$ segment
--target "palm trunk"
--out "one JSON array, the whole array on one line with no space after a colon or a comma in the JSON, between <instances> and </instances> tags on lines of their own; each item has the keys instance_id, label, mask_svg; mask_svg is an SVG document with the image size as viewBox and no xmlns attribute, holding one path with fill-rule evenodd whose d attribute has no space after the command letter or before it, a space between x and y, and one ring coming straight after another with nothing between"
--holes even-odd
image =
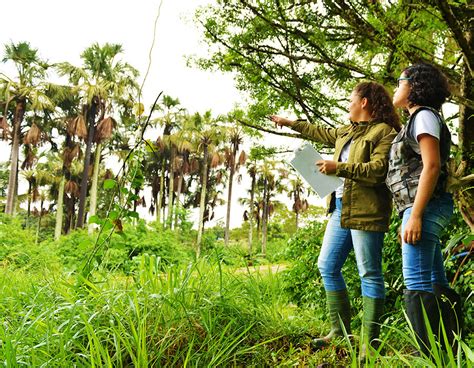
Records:
<instances>
[{"instance_id":1,"label":"palm trunk","mask_svg":"<svg viewBox=\"0 0 474 368\"><path fill-rule=\"evenodd\" d=\"M98 179L100 166L100 160L102 145L99 143L97 143L96 151L95 155L93 173L92 178L92 182L90 192L90 201L89 214L89 218L96 214L97 206ZM88 227L88 234L92 234L95 227L95 224L90 223Z\"/></svg>"},{"instance_id":2,"label":"palm trunk","mask_svg":"<svg viewBox=\"0 0 474 368\"><path fill-rule=\"evenodd\" d=\"M87 118L89 126L88 134L87 143L84 160L84 165L83 172L81 180L80 190L79 205L77 219L76 228L82 228L84 224L85 212L85 208L87 197L88 174L89 170L90 162L90 158L92 147L95 128L95 120L97 108L98 99L94 97L91 104L90 108L88 109Z\"/></svg>"},{"instance_id":3,"label":"palm trunk","mask_svg":"<svg viewBox=\"0 0 474 368\"><path fill-rule=\"evenodd\" d=\"M15 111L13 129L13 134L10 169L5 214L13 215L15 211L16 198L17 186L18 168L19 156L20 134L20 127L23 120L25 109L26 103L24 99L17 100Z\"/></svg>"},{"instance_id":4,"label":"palm trunk","mask_svg":"<svg viewBox=\"0 0 474 368\"><path fill-rule=\"evenodd\" d=\"M55 229L54 238L57 242L61 234L63 215L64 188L66 180L64 175L63 175L60 182L58 192L57 207L56 218Z\"/></svg>"},{"instance_id":5,"label":"palm trunk","mask_svg":"<svg viewBox=\"0 0 474 368\"><path fill-rule=\"evenodd\" d=\"M208 147L204 146L203 162L202 177L202 183L200 201L199 219L198 226L197 242L196 257L200 257L201 248L201 244L204 225L205 200L206 199L207 181L208 159Z\"/></svg>"},{"instance_id":6,"label":"palm trunk","mask_svg":"<svg viewBox=\"0 0 474 368\"><path fill-rule=\"evenodd\" d=\"M28 229L29 223L31 212L31 197L32 187L32 183L29 179L28 184L28 194L27 211L26 226Z\"/></svg>"},{"instance_id":7,"label":"palm trunk","mask_svg":"<svg viewBox=\"0 0 474 368\"><path fill-rule=\"evenodd\" d=\"M39 236L41 224L42 217L43 211L43 205L44 201L42 199L40 203L39 217L37 226L36 237L35 244L38 244L39 240Z\"/></svg>"},{"instance_id":8,"label":"palm trunk","mask_svg":"<svg viewBox=\"0 0 474 368\"><path fill-rule=\"evenodd\" d=\"M249 213L250 211L249 218L249 223L248 244L248 253L250 257L252 254L252 244L253 238L252 240L253 234L253 220L254 202L255 186L256 180L256 176L254 175L252 176L251 187L250 200L250 204Z\"/></svg>"},{"instance_id":9,"label":"palm trunk","mask_svg":"<svg viewBox=\"0 0 474 368\"><path fill-rule=\"evenodd\" d=\"M267 218L268 210L267 194L268 188L268 182L266 178L264 180L263 207L262 222L262 239L261 252L264 258L266 256L267 230L267 222L268 216Z\"/></svg>"},{"instance_id":10,"label":"palm trunk","mask_svg":"<svg viewBox=\"0 0 474 368\"><path fill-rule=\"evenodd\" d=\"M235 172L235 159L237 152L235 145L234 144L230 166L229 181L228 188L227 209L226 216L225 239L225 246L228 246L229 242L230 220L231 207L232 193L233 183L233 179Z\"/></svg>"},{"instance_id":11,"label":"palm trunk","mask_svg":"<svg viewBox=\"0 0 474 368\"><path fill-rule=\"evenodd\" d=\"M169 225L170 230L172 228L173 220L173 207L174 185L174 161L175 151L174 147L171 147L170 161L169 170L169 181L168 208L168 217L167 222Z\"/></svg>"},{"instance_id":12,"label":"palm trunk","mask_svg":"<svg viewBox=\"0 0 474 368\"><path fill-rule=\"evenodd\" d=\"M182 189L183 177L183 170L180 170L180 172L178 178L178 184L176 198L176 208L174 228L176 229L178 226L179 217L180 213L181 206L180 205L180 198Z\"/></svg>"},{"instance_id":13,"label":"palm trunk","mask_svg":"<svg viewBox=\"0 0 474 368\"><path fill-rule=\"evenodd\" d=\"M163 205L164 182L165 172L165 160L163 157L161 167L162 167L160 179L160 189L158 195L157 205L156 214L156 220L159 224L161 221L161 209Z\"/></svg>"}]
</instances>

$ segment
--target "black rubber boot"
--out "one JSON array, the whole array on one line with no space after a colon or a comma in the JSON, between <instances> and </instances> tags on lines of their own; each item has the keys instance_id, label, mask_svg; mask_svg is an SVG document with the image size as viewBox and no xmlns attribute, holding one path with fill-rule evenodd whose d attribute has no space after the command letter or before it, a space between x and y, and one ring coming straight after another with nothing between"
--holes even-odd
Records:
<instances>
[{"instance_id":1,"label":"black rubber boot","mask_svg":"<svg viewBox=\"0 0 474 368\"><path fill-rule=\"evenodd\" d=\"M463 328L463 321L461 297L453 289L436 284L433 284L433 289L434 293L438 299L438 302L440 307L443 324L446 331L447 340L453 351L457 351L457 345L455 342L455 334L460 335ZM440 336L440 341L444 348L446 348L446 343L442 334Z\"/></svg>"},{"instance_id":2,"label":"black rubber boot","mask_svg":"<svg viewBox=\"0 0 474 368\"><path fill-rule=\"evenodd\" d=\"M333 338L337 337L344 336L343 325L347 334L351 334L350 325L351 316L350 307L350 303L347 290L340 291L326 291L327 304L331 326L331 330L327 336L315 339L312 342L312 347L316 349L327 346Z\"/></svg>"},{"instance_id":3,"label":"black rubber boot","mask_svg":"<svg viewBox=\"0 0 474 368\"><path fill-rule=\"evenodd\" d=\"M408 317L414 331L421 350L426 356L430 357L431 345L429 339L423 311L423 306L425 311L432 331L435 336L438 336L439 324L439 319L440 313L436 296L432 293L421 291L404 290L404 298Z\"/></svg>"},{"instance_id":4,"label":"black rubber boot","mask_svg":"<svg viewBox=\"0 0 474 368\"><path fill-rule=\"evenodd\" d=\"M360 362L364 363L370 351L370 347L377 349L379 345L378 339L380 332L381 318L384 308L384 299L365 297L364 295L363 300L363 341L359 357Z\"/></svg>"}]
</instances>

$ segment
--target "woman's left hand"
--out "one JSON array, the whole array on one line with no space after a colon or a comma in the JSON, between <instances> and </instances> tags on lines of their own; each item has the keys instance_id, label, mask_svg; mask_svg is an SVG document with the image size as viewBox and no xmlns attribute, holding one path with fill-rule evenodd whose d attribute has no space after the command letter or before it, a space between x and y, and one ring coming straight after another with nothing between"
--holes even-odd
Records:
<instances>
[{"instance_id":1,"label":"woman's left hand","mask_svg":"<svg viewBox=\"0 0 474 368\"><path fill-rule=\"evenodd\" d=\"M329 175L334 174L336 171L336 167L337 163L335 161L327 160L320 160L316 162L316 164L319 168L319 171L324 174Z\"/></svg>"},{"instance_id":2,"label":"woman's left hand","mask_svg":"<svg viewBox=\"0 0 474 368\"><path fill-rule=\"evenodd\" d=\"M422 228L422 219L423 218L419 217L410 216L406 224L403 236L403 241L406 243L415 245L421 238Z\"/></svg>"}]
</instances>

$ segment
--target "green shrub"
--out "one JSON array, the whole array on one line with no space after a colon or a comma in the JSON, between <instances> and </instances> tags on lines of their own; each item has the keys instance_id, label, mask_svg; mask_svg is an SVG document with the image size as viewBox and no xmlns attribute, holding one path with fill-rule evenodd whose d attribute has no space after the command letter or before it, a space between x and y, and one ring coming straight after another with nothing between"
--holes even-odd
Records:
<instances>
[{"instance_id":1,"label":"green shrub","mask_svg":"<svg viewBox=\"0 0 474 368\"><path fill-rule=\"evenodd\" d=\"M36 244L36 237L35 230L23 227L23 219L18 216L9 216L4 214L0 214L0 262L6 265L17 267L32 268L36 268L42 265L55 263L56 261L53 250L48 245L40 244Z\"/></svg>"}]
</instances>

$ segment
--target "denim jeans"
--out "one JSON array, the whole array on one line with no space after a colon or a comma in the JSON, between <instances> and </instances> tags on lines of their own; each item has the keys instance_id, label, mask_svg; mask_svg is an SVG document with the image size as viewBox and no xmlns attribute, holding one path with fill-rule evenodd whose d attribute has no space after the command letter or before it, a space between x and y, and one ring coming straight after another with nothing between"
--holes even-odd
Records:
<instances>
[{"instance_id":1,"label":"denim jeans","mask_svg":"<svg viewBox=\"0 0 474 368\"><path fill-rule=\"evenodd\" d=\"M346 289L346 285L342 275L341 270L351 250L354 249L359 275L361 279L362 295L373 298L384 298L385 294L384 281L382 271L382 249L384 234L383 232L356 230L352 229L342 228L340 222L342 203L342 199L336 199L336 208L329 219L324 236L323 242L318 261L318 266L323 280L324 286L327 291L338 291Z\"/></svg>"},{"instance_id":2,"label":"denim jeans","mask_svg":"<svg viewBox=\"0 0 474 368\"><path fill-rule=\"evenodd\" d=\"M421 239L415 244L410 244L403 242L402 247L403 275L406 288L410 290L433 292L432 284L438 284L449 288L443 263L443 259L441 251L440 234L443 228L448 224L453 212L453 200L450 194L446 193L438 198L432 199L427 205L424 212L422 222L422 232ZM405 226L411 214L412 208L408 208L403 212L402 231L404 234Z\"/></svg>"}]
</instances>

